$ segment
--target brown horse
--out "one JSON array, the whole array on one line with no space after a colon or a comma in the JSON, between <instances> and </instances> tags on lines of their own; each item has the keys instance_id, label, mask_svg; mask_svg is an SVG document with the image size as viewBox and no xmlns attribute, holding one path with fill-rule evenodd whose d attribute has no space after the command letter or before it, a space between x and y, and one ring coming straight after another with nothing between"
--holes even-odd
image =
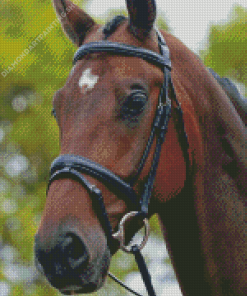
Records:
<instances>
[{"instance_id":1,"label":"brown horse","mask_svg":"<svg viewBox=\"0 0 247 296\"><path fill-rule=\"evenodd\" d=\"M171 116L165 141L162 146L157 173L150 201L148 215L158 214L170 255L183 295L196 296L202 295L213 296L245 296L246 281L245 258L246 248L245 237L244 210L246 191L246 166L244 155L245 128L241 118L224 91L196 55L177 39L165 31L161 31L169 49L172 65L171 76L176 96L183 109L183 120L188 139L189 147L188 151L190 178L187 174L186 163L179 138L177 113L175 112L174 93L169 88L169 96L172 102ZM164 80L164 74L160 68L137 57L100 52L89 54L76 62L64 87L55 93L53 104L60 131L61 155L67 154L82 156L106 168L126 182L134 176L137 170L149 137L155 115L160 90ZM118 247L111 252L88 190L75 179L62 178L51 182L47 195L46 205L35 240L36 263L53 286L65 294L94 292L104 284L110 264L111 257ZM129 17L118 22L112 22L103 27L99 25L86 13L68 0L54 0L54 6L59 17L64 31L77 46L103 40L121 43L147 49L159 54L159 49L155 26L156 9L154 0L126 0ZM130 209L128 203L97 178L84 174L87 180L101 190L106 210L112 228L115 232L121 219ZM156 145L152 145L143 169L133 186L138 198L147 179ZM128 229L130 238L140 225Z\"/></svg>"}]
</instances>

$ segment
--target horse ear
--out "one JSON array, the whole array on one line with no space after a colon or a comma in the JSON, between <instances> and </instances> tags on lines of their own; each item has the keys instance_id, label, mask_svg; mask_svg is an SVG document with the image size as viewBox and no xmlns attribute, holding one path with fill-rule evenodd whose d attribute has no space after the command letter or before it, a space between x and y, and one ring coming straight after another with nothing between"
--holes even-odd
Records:
<instances>
[{"instance_id":1,"label":"horse ear","mask_svg":"<svg viewBox=\"0 0 247 296\"><path fill-rule=\"evenodd\" d=\"M53 4L58 17L61 23L62 28L67 35L72 41L72 42L78 46L80 46L88 33L92 29L95 24L94 20L87 14L81 9L69 0L53 0Z\"/></svg>"},{"instance_id":2,"label":"horse ear","mask_svg":"<svg viewBox=\"0 0 247 296\"><path fill-rule=\"evenodd\" d=\"M142 39L146 37L149 33L153 27L156 17L156 5L155 0L126 0L127 7L129 15L129 23L131 32L139 39Z\"/></svg>"}]
</instances>

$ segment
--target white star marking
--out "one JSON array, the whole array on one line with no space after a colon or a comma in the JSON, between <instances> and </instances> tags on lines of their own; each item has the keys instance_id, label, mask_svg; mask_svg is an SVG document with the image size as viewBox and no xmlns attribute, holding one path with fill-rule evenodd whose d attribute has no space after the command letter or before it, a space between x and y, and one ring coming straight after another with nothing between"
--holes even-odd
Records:
<instances>
[{"instance_id":1,"label":"white star marking","mask_svg":"<svg viewBox=\"0 0 247 296\"><path fill-rule=\"evenodd\" d=\"M87 68L82 74L82 75L79 80L79 85L81 89L83 94L84 94L88 91L92 89L93 89L99 78L99 76L95 75L92 74L92 72L91 68Z\"/></svg>"}]
</instances>

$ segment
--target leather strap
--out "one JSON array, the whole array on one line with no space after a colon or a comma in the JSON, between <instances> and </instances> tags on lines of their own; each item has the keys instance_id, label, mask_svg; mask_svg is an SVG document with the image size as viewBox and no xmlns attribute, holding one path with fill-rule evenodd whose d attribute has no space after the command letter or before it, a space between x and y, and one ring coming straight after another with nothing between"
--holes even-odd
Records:
<instances>
[{"instance_id":1,"label":"leather strap","mask_svg":"<svg viewBox=\"0 0 247 296\"><path fill-rule=\"evenodd\" d=\"M54 160L51 166L51 177L48 184L48 190L50 185L55 179L59 179L59 175L61 170L68 168L67 174L70 174L70 172L76 171L81 174L89 175L95 178L104 184L107 188L118 196L122 196L125 201L129 204L131 208L139 208L139 203L138 198L135 192L131 186L111 171L97 163L87 158L81 156L68 154L63 154L65 155L61 155ZM87 182L89 183L85 177L80 180L86 187L88 187Z\"/></svg>"},{"instance_id":2,"label":"leather strap","mask_svg":"<svg viewBox=\"0 0 247 296\"><path fill-rule=\"evenodd\" d=\"M82 59L85 55L93 53L99 53L104 52L119 55L142 58L148 62L153 64L162 68L167 67L171 70L171 61L169 55L169 50L165 43L161 45L163 51L162 55L147 49L133 46L121 43L116 42L102 41L94 42L82 45L77 51L74 56L73 64L75 64L78 60Z\"/></svg>"}]
</instances>

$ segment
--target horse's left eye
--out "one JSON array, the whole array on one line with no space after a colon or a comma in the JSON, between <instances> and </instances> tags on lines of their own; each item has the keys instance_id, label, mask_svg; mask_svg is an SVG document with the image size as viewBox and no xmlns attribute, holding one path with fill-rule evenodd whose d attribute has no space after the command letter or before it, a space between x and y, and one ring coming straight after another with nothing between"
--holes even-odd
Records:
<instances>
[{"instance_id":1,"label":"horse's left eye","mask_svg":"<svg viewBox=\"0 0 247 296\"><path fill-rule=\"evenodd\" d=\"M125 117L135 117L141 114L144 109L146 103L148 98L145 92L138 90L137 91L133 91L127 98L122 107L122 116Z\"/></svg>"}]
</instances>

